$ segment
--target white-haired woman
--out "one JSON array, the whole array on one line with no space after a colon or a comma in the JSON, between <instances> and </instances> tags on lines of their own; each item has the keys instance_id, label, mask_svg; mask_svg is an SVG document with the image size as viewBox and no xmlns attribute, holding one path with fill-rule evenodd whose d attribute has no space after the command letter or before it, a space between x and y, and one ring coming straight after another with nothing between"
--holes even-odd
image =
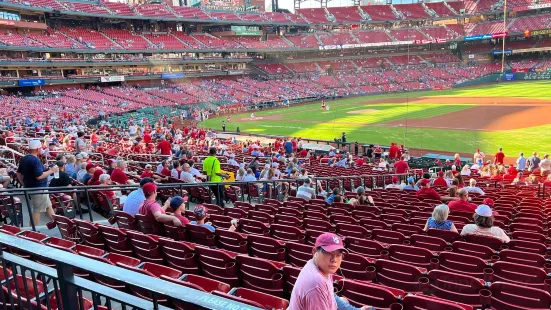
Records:
<instances>
[{"instance_id":1,"label":"white-haired woman","mask_svg":"<svg viewBox=\"0 0 551 310\"><path fill-rule=\"evenodd\" d=\"M432 216L428 219L424 229L426 231L430 229L448 230L449 231L458 232L455 226L451 221L447 220L449 213L449 207L445 204L440 204L434 208Z\"/></svg>"},{"instance_id":2,"label":"white-haired woman","mask_svg":"<svg viewBox=\"0 0 551 310\"><path fill-rule=\"evenodd\" d=\"M247 171L242 167L240 167L236 174L235 179L237 181L242 181L245 176Z\"/></svg>"},{"instance_id":3,"label":"white-haired woman","mask_svg":"<svg viewBox=\"0 0 551 310\"><path fill-rule=\"evenodd\" d=\"M462 169L461 171L461 175L464 176L470 176L471 174L470 166L469 165L465 165Z\"/></svg>"}]
</instances>

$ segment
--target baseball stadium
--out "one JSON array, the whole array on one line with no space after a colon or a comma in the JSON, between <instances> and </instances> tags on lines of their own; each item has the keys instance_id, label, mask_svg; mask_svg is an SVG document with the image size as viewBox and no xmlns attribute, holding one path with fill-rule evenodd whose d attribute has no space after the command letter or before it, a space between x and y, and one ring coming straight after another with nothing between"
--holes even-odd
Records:
<instances>
[{"instance_id":1,"label":"baseball stadium","mask_svg":"<svg viewBox=\"0 0 551 310\"><path fill-rule=\"evenodd\" d=\"M459 1L323 0L1 0L0 13L0 310L163 310L168 309L417 310L551 310L551 158L551 0L465 0Z\"/></svg>"}]
</instances>

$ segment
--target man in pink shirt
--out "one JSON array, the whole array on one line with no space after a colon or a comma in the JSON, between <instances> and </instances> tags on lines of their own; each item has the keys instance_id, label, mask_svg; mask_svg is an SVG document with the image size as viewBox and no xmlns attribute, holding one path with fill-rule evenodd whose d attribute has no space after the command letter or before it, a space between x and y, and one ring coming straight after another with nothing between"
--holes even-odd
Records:
<instances>
[{"instance_id":1,"label":"man in pink shirt","mask_svg":"<svg viewBox=\"0 0 551 310\"><path fill-rule=\"evenodd\" d=\"M313 258L307 262L301 271L297 279L291 295L290 302L288 310L316 310L320 309L329 310L347 310L356 309L367 310L372 308L369 306L358 308L352 306L343 298L336 296L333 289L333 276L340 267L345 252L347 252L340 237L334 234L328 233L324 233L317 238L313 252Z\"/></svg>"},{"instance_id":2,"label":"man in pink shirt","mask_svg":"<svg viewBox=\"0 0 551 310\"><path fill-rule=\"evenodd\" d=\"M170 203L170 199L168 199L162 208L156 200L157 191L157 186L153 183L146 183L142 188L145 198L144 203L139 207L138 213L147 217L160 223L171 223L175 226L182 226L181 220L176 217L171 215L167 215L165 211L169 207Z\"/></svg>"}]
</instances>

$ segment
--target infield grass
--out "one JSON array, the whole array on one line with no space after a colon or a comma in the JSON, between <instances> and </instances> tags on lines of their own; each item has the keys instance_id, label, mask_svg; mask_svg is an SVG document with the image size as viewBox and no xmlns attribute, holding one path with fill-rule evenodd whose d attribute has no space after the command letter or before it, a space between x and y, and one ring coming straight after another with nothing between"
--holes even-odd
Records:
<instances>
[{"instance_id":1,"label":"infield grass","mask_svg":"<svg viewBox=\"0 0 551 310\"><path fill-rule=\"evenodd\" d=\"M532 81L527 82L502 83L494 85L438 91L429 91L347 98L326 102L332 108L327 112L322 112L319 103L255 112L256 121L249 121L250 112L231 116L231 122L227 124L227 130L233 131L239 126L242 132L258 133L287 136L306 137L313 139L331 140L346 132L349 142L388 144L395 142L414 148L442 151L472 153L477 147L488 153L493 153L501 146L507 153L516 156L521 151L528 153L533 151L544 152L551 152L551 121L545 125L519 129L487 132L485 131L462 129L414 128L405 126L407 120L422 119L473 108L477 105L464 98L475 97L505 98L530 98L551 101L551 81ZM213 118L199 125L220 130L222 118ZM430 97L431 103L403 103L404 98ZM384 104L361 104L363 101L386 99ZM457 98L457 102L452 104L438 104L438 97L449 103L450 97ZM394 121L394 127L380 125ZM391 98L397 98L396 103L392 102ZM487 115L490 120L493 115Z\"/></svg>"}]
</instances>

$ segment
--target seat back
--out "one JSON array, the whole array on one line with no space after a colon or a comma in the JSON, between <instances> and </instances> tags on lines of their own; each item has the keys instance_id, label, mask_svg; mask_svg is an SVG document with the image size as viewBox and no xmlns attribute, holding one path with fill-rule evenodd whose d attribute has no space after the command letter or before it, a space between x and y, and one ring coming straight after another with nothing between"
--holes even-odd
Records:
<instances>
[{"instance_id":1,"label":"seat back","mask_svg":"<svg viewBox=\"0 0 551 310\"><path fill-rule=\"evenodd\" d=\"M164 258L160 247L158 241L149 235L146 235L138 232L132 231L126 231L127 235L129 239L135 254L141 260L147 262L162 264L164 262Z\"/></svg>"},{"instance_id":2,"label":"seat back","mask_svg":"<svg viewBox=\"0 0 551 310\"><path fill-rule=\"evenodd\" d=\"M184 242L175 241L171 239L165 238L161 238L157 241L161 247L162 252L165 260L168 266L172 268L178 269L184 273L199 274L199 265L196 256L196 254L193 249L188 243Z\"/></svg>"},{"instance_id":3,"label":"seat back","mask_svg":"<svg viewBox=\"0 0 551 310\"><path fill-rule=\"evenodd\" d=\"M94 224L90 222L82 220L77 219L73 219L76 226L79 234L85 244L99 249L105 249L105 240L103 236L98 227Z\"/></svg>"},{"instance_id":4,"label":"seat back","mask_svg":"<svg viewBox=\"0 0 551 310\"><path fill-rule=\"evenodd\" d=\"M285 245L281 242L276 239L268 237L252 235L248 235L247 238L249 245L249 251L252 256L274 261L285 262L286 260L286 252Z\"/></svg>"},{"instance_id":5,"label":"seat back","mask_svg":"<svg viewBox=\"0 0 551 310\"><path fill-rule=\"evenodd\" d=\"M208 246L215 246L216 244L215 232L212 231L206 227L199 225L187 224L186 227L188 233L188 237L190 241L201 245Z\"/></svg>"},{"instance_id":6,"label":"seat back","mask_svg":"<svg viewBox=\"0 0 551 310\"><path fill-rule=\"evenodd\" d=\"M445 299L457 302L468 304L478 308L482 307L480 292L485 286L485 282L481 279L470 276L464 275L441 270L432 270L427 275L430 281L430 294Z\"/></svg>"},{"instance_id":7,"label":"seat back","mask_svg":"<svg viewBox=\"0 0 551 310\"><path fill-rule=\"evenodd\" d=\"M280 269L284 266L283 264L279 265L275 265L274 262L258 258L243 255L239 255L235 258L241 272L241 277L245 287L275 296L282 297L284 296L284 285L283 274Z\"/></svg>"},{"instance_id":8,"label":"seat back","mask_svg":"<svg viewBox=\"0 0 551 310\"><path fill-rule=\"evenodd\" d=\"M105 240L106 250L120 254L129 256L133 256L133 250L128 237L124 231L110 226L98 225L98 228Z\"/></svg>"},{"instance_id":9,"label":"seat back","mask_svg":"<svg viewBox=\"0 0 551 310\"><path fill-rule=\"evenodd\" d=\"M347 279L342 279L337 282L338 295L346 297L352 306L359 308L365 305L369 305L378 309L382 308L387 309L392 309L391 305L397 303L401 298L405 296L405 292L402 290L391 288L372 283L354 281Z\"/></svg>"},{"instance_id":10,"label":"seat back","mask_svg":"<svg viewBox=\"0 0 551 310\"><path fill-rule=\"evenodd\" d=\"M284 241L303 243L305 242L305 236L303 231L296 227L285 225L277 224L273 224L270 226L271 236L274 238Z\"/></svg>"},{"instance_id":11,"label":"seat back","mask_svg":"<svg viewBox=\"0 0 551 310\"><path fill-rule=\"evenodd\" d=\"M121 228L129 230L139 231L139 229L137 221L135 217L123 211L115 211L114 213L114 217L116 221L118 227Z\"/></svg>"},{"instance_id":12,"label":"seat back","mask_svg":"<svg viewBox=\"0 0 551 310\"><path fill-rule=\"evenodd\" d=\"M152 235L163 236L164 232L162 225L153 218L144 215L138 214L134 216L138 224L139 231L143 233L148 235Z\"/></svg>"},{"instance_id":13,"label":"seat back","mask_svg":"<svg viewBox=\"0 0 551 310\"><path fill-rule=\"evenodd\" d=\"M238 271L235 259L236 253L229 252L224 250L212 249L202 246L198 246L194 248L198 256L200 266L204 276L229 284L232 287L236 287L240 285L240 280L238 276Z\"/></svg>"}]
</instances>

